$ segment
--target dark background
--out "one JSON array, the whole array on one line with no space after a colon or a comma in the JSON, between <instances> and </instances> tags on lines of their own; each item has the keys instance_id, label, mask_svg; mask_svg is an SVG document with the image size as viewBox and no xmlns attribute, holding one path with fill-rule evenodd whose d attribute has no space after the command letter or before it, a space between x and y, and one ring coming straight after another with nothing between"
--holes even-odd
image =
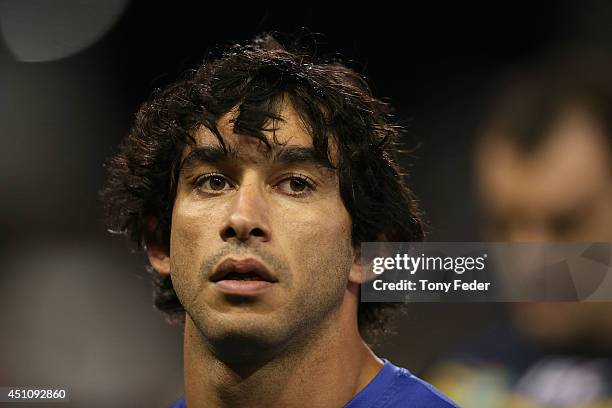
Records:
<instances>
[{"instance_id":1,"label":"dark background","mask_svg":"<svg viewBox=\"0 0 612 408\"><path fill-rule=\"evenodd\" d=\"M128 130L136 109L155 89L171 82L182 72L200 62L216 44L244 41L263 31L310 34L317 42L318 54L344 56L349 65L369 77L377 96L389 98L408 129L407 146L419 147L405 163L410 169L409 181L427 217L432 241L477 241L479 216L471 185L471 145L503 73L558 48L585 46L612 51L612 3L604 1L569 1L477 5L411 2L393 6L374 3L333 8L303 3L288 3L279 7L244 6L234 2L155 3L142 1L76 2L23 2L0 0L0 192L0 385L60 385L72 391L72 406L166 406L182 393L182 351L180 328L168 326L152 307L149 277L144 273L145 256L130 253L122 239L107 234L97 193L105 181L102 164ZM412 305L401 323L399 334L377 347L379 354L418 373L467 334L505 318L498 304L466 305ZM49 50L60 49L67 37L77 42L100 22L104 6L118 9L104 30L87 43L64 56L44 57Z\"/></svg>"}]
</instances>

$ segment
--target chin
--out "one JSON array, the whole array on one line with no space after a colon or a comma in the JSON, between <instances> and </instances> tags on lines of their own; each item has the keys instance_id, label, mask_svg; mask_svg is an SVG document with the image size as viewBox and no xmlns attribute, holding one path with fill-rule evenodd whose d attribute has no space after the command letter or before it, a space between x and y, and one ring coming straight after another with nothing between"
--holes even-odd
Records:
<instances>
[{"instance_id":1,"label":"chin","mask_svg":"<svg viewBox=\"0 0 612 408\"><path fill-rule=\"evenodd\" d=\"M213 352L219 359L228 363L239 363L251 362L255 363L260 360L265 360L272 354L278 353L291 336L292 329L279 324L279 319L272 316L263 316L251 313L214 313L218 316L209 316L204 319L192 319L195 325L211 348Z\"/></svg>"}]
</instances>

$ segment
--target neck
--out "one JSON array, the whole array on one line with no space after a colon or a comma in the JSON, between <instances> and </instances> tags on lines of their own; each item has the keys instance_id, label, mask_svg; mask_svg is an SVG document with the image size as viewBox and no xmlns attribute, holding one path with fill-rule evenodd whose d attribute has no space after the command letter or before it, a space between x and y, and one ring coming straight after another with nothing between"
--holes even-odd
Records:
<instances>
[{"instance_id":1,"label":"neck","mask_svg":"<svg viewBox=\"0 0 612 408\"><path fill-rule=\"evenodd\" d=\"M316 328L317 336L311 336L299 345L284 347L282 351L263 362L242 367L222 361L213 354L205 338L187 314L185 323L184 358L185 389L188 408L211 407L250 407L254 406L301 407L307 401L310 407L343 406L371 381L383 365L362 340L357 327L357 297L355 288L348 288L341 306Z\"/></svg>"}]
</instances>

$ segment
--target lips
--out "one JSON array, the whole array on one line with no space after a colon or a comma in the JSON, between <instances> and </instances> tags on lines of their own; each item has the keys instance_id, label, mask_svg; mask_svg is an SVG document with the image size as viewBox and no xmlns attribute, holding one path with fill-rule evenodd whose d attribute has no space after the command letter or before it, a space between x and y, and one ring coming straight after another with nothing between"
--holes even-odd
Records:
<instances>
[{"instance_id":1,"label":"lips","mask_svg":"<svg viewBox=\"0 0 612 408\"><path fill-rule=\"evenodd\" d=\"M215 268L210 280L218 290L227 295L243 297L252 297L262 294L273 287L277 280L275 276L261 263L252 258L242 260L228 259L224 261Z\"/></svg>"},{"instance_id":2,"label":"lips","mask_svg":"<svg viewBox=\"0 0 612 408\"><path fill-rule=\"evenodd\" d=\"M217 266L210 278L211 281L217 283L217 282L229 280L234 281L246 281L253 282L260 281L272 283L278 282L277 280L269 270L261 263L255 259L251 258L241 260L227 259Z\"/></svg>"}]
</instances>

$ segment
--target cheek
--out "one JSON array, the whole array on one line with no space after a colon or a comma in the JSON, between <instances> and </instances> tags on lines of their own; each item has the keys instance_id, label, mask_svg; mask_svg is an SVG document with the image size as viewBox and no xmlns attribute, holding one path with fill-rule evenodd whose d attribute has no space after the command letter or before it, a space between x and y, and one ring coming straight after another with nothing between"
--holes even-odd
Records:
<instances>
[{"instance_id":1,"label":"cheek","mask_svg":"<svg viewBox=\"0 0 612 408\"><path fill-rule=\"evenodd\" d=\"M203 209L196 206L176 205L173 210L170 244L170 256L172 280L181 301L186 301L198 292L201 281L199 277L200 266L206 254L206 248L210 246L218 231L217 227L214 223L214 218Z\"/></svg>"},{"instance_id":2,"label":"cheek","mask_svg":"<svg viewBox=\"0 0 612 408\"><path fill-rule=\"evenodd\" d=\"M277 231L286 236L286 239L299 241L301 244L314 245L318 247L324 246L323 243L345 241L350 238L351 232L351 220L347 211L341 201L335 201L326 205L290 209L284 212L277 227Z\"/></svg>"},{"instance_id":3,"label":"cheek","mask_svg":"<svg viewBox=\"0 0 612 408\"><path fill-rule=\"evenodd\" d=\"M336 273L340 276L347 274L352 262L351 237L351 221L350 216L341 202L337 202L335 206L327 206L306 211L294 211L281 218L280 222L277 228L280 243L293 269L302 273L298 273L298 280L300 275L306 279L321 275L321 271L326 270L330 273Z\"/></svg>"},{"instance_id":4,"label":"cheek","mask_svg":"<svg viewBox=\"0 0 612 408\"><path fill-rule=\"evenodd\" d=\"M170 257L172 262L176 264L179 261L183 261L187 259L193 259L193 254L196 250L199 232L195 220L179 208L175 208L173 212L170 245Z\"/></svg>"},{"instance_id":5,"label":"cheek","mask_svg":"<svg viewBox=\"0 0 612 408\"><path fill-rule=\"evenodd\" d=\"M197 246L210 245L214 239L220 239L219 234L219 215L223 209L214 207L209 205L197 204L189 203L176 204L173 210L172 218L171 239L171 252L180 252L197 250Z\"/></svg>"}]
</instances>

